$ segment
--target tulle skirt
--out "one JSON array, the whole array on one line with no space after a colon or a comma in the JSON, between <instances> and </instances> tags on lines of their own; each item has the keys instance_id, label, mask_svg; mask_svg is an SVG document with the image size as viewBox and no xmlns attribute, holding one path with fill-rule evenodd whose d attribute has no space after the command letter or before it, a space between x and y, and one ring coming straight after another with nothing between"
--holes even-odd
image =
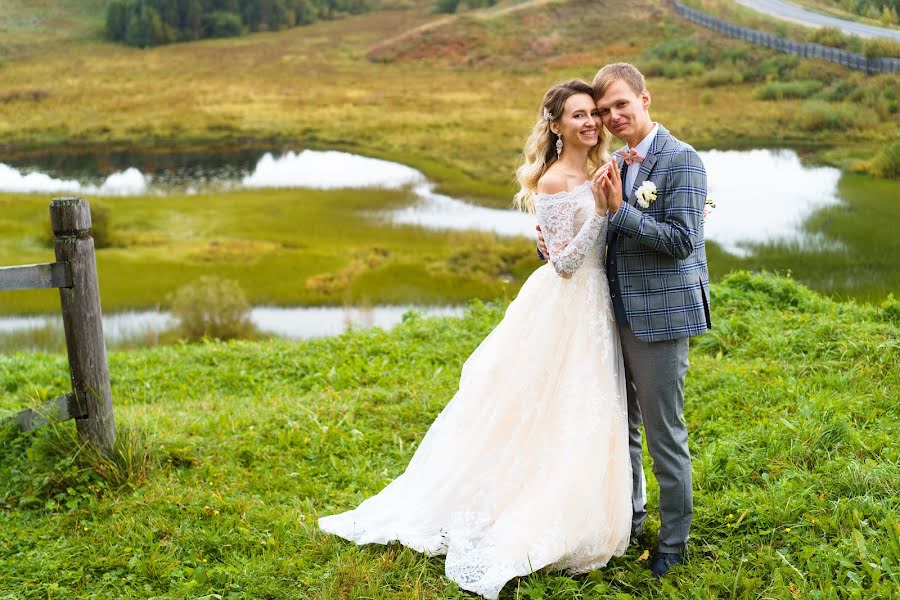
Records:
<instances>
[{"instance_id":1,"label":"tulle skirt","mask_svg":"<svg viewBox=\"0 0 900 600\"><path fill-rule=\"evenodd\" d=\"M584 265L570 278L560 277L548 263L534 271L500 322L463 365L459 389L428 430L403 474L353 510L318 520L321 529L360 544L397 542L430 555L446 554L446 575L464 589L495 599L508 580L544 568L578 573L602 567L613 556L623 554L629 542L631 518L631 467L629 461L624 369L605 276L599 265Z\"/></svg>"}]
</instances>

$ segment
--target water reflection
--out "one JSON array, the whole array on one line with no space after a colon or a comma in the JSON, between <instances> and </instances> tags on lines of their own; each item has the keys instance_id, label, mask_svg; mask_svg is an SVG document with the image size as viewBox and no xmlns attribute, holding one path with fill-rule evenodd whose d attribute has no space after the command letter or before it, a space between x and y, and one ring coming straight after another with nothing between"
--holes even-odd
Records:
<instances>
[{"instance_id":1,"label":"water reflection","mask_svg":"<svg viewBox=\"0 0 900 600\"><path fill-rule=\"evenodd\" d=\"M337 151L317 151L305 150L299 153L291 152L277 156L267 153L260 158L253 171L241 180L243 186L249 188L287 188L292 187L322 189L353 188L370 187L396 189L425 181L424 175L416 170L401 164Z\"/></svg>"},{"instance_id":2,"label":"water reflection","mask_svg":"<svg viewBox=\"0 0 900 600\"><path fill-rule=\"evenodd\" d=\"M80 162L69 156L40 166L32 159L19 159L16 166L0 164L0 191L52 193L63 192L96 195L194 193L245 188L291 187L327 189L372 187L392 189L411 188L419 200L415 204L369 215L386 223L438 229L469 229L489 231L506 236L534 236L534 217L513 211L479 206L434 192L434 185L419 171L398 163L334 151L269 152L248 150L217 155L148 155L144 157L122 153ZM717 204L705 223L706 236L732 254L748 255L754 244L785 240L798 245L817 241L803 234L802 223L817 209L840 202L836 187L841 174L837 168L804 166L796 152L787 150L710 151L700 153L707 168L709 193ZM78 170L87 168L96 169L89 175Z\"/></svg>"},{"instance_id":3,"label":"water reflection","mask_svg":"<svg viewBox=\"0 0 900 600\"><path fill-rule=\"evenodd\" d=\"M259 331L288 339L310 339L341 334L351 328L365 328L378 327L388 330L400 323L404 314L411 311L428 316L462 316L464 307L451 306L385 305L369 307L257 307L252 309L250 319ZM156 335L175 326L178 322L170 313L161 311L136 311L103 315L104 337L109 345L114 346L133 340L139 340ZM47 316L17 317L0 318L0 335L48 328L57 332L62 332L62 321L59 315Z\"/></svg>"},{"instance_id":4,"label":"water reflection","mask_svg":"<svg viewBox=\"0 0 900 600\"><path fill-rule=\"evenodd\" d=\"M801 244L811 243L821 245L821 241L805 236L802 231L802 224L815 210L841 202L836 190L841 174L840 170L830 167L811 167L802 165L796 152L785 150L718 151L712 150L700 153L708 174L708 193L717 205L709 214L705 223L705 238L718 242L726 250L734 254L748 255L754 243L792 240Z\"/></svg>"}]
</instances>

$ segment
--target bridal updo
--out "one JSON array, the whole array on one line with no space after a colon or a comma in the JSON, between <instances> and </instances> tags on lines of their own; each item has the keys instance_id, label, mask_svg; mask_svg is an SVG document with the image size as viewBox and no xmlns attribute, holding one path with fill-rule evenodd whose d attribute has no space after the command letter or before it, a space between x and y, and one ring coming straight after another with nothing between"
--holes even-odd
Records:
<instances>
[{"instance_id":1,"label":"bridal updo","mask_svg":"<svg viewBox=\"0 0 900 600\"><path fill-rule=\"evenodd\" d=\"M552 164L557 161L557 154L555 145L557 137L550 129L551 123L559 120L563 115L566 100L576 94L586 94L593 98L593 87L579 78L553 85L545 94L534 125L525 143L523 154L523 164L516 170L516 178L521 188L514 198L514 204L517 209L530 213L534 212L534 195L538 182ZM598 144L589 150L588 159L589 175L608 159L608 146L611 135L600 124Z\"/></svg>"}]
</instances>

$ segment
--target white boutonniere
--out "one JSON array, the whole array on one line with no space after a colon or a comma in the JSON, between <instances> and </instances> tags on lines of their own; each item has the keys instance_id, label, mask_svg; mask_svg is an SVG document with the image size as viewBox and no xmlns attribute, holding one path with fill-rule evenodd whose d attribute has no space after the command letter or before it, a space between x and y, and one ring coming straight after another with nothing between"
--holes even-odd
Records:
<instances>
[{"instance_id":1,"label":"white boutonniere","mask_svg":"<svg viewBox=\"0 0 900 600\"><path fill-rule=\"evenodd\" d=\"M637 199L637 203L640 207L645 209L649 207L652 203L656 201L657 195L657 190L656 186L653 182L648 180L641 184L641 186L636 190L635 195Z\"/></svg>"}]
</instances>

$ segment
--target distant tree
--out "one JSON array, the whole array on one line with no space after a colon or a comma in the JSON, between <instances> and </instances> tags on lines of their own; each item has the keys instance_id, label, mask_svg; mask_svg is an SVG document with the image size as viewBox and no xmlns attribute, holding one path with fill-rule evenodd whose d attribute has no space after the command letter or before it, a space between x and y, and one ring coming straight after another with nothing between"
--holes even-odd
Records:
<instances>
[{"instance_id":1,"label":"distant tree","mask_svg":"<svg viewBox=\"0 0 900 600\"><path fill-rule=\"evenodd\" d=\"M435 12L439 13L443 13L450 14L456 13L458 7L460 3L460 0L436 0L434 4L434 8Z\"/></svg>"},{"instance_id":2,"label":"distant tree","mask_svg":"<svg viewBox=\"0 0 900 600\"><path fill-rule=\"evenodd\" d=\"M180 41L189 41L212 37L227 37L241 35L248 30L254 31L267 30L275 31L313 22L321 18L334 18L341 14L368 12L380 0L109 0L106 16L106 36L111 40L120 41L132 46L145 47ZM493 3L495 0L472 0L481 3ZM454 6L461 0L437 0L454 2Z\"/></svg>"},{"instance_id":3,"label":"distant tree","mask_svg":"<svg viewBox=\"0 0 900 600\"><path fill-rule=\"evenodd\" d=\"M292 2L290 8L284 0L273 0L272 5L272 10L268 25L269 30L275 31L292 27L295 25L295 15Z\"/></svg>"},{"instance_id":4,"label":"distant tree","mask_svg":"<svg viewBox=\"0 0 900 600\"><path fill-rule=\"evenodd\" d=\"M239 15L233 13L222 11L217 11L203 17L203 37L210 38L236 37L244 34L244 27Z\"/></svg>"},{"instance_id":5,"label":"distant tree","mask_svg":"<svg viewBox=\"0 0 900 600\"><path fill-rule=\"evenodd\" d=\"M318 18L318 10L310 0L297 0L295 4L295 21L297 25L314 23Z\"/></svg>"},{"instance_id":6,"label":"distant tree","mask_svg":"<svg viewBox=\"0 0 900 600\"><path fill-rule=\"evenodd\" d=\"M106 38L115 41L120 41L124 38L128 22L127 6L124 0L114 0L107 6L106 23Z\"/></svg>"},{"instance_id":7,"label":"distant tree","mask_svg":"<svg viewBox=\"0 0 900 600\"><path fill-rule=\"evenodd\" d=\"M129 18L124 40L128 45L143 48L151 47L165 42L166 38L162 22L158 11L153 7L139 3L138 8Z\"/></svg>"},{"instance_id":8,"label":"distant tree","mask_svg":"<svg viewBox=\"0 0 900 600\"><path fill-rule=\"evenodd\" d=\"M181 28L184 39L191 40L196 40L201 38L203 31L203 7L200 0L185 0L182 7Z\"/></svg>"}]
</instances>

